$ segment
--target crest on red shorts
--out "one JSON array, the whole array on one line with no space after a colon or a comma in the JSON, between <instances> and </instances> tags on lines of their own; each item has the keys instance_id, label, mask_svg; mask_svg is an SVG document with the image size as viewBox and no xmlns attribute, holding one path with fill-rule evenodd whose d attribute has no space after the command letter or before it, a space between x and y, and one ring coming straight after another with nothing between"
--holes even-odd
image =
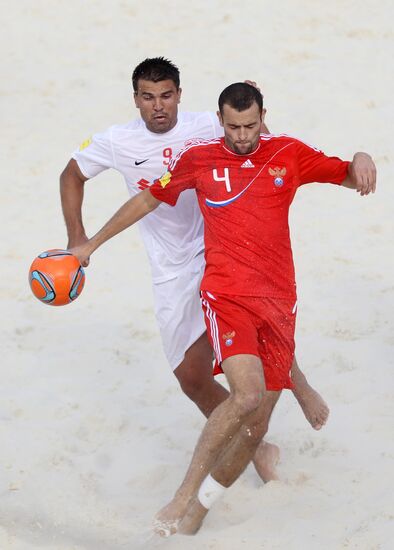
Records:
<instances>
[{"instance_id":1,"label":"crest on red shorts","mask_svg":"<svg viewBox=\"0 0 394 550\"><path fill-rule=\"evenodd\" d=\"M227 346L231 346L233 342L233 339L236 333L235 331L231 331L223 334L222 337L225 341L225 345Z\"/></svg>"}]
</instances>

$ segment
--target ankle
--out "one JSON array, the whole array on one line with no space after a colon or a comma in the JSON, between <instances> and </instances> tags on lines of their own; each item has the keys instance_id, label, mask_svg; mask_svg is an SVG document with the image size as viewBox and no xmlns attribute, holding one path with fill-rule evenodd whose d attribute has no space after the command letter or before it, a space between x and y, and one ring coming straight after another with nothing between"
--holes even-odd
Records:
<instances>
[{"instance_id":1,"label":"ankle","mask_svg":"<svg viewBox=\"0 0 394 550\"><path fill-rule=\"evenodd\" d=\"M303 376L292 377L292 381L294 385L294 387L292 391L294 395L303 394L301 393L306 393L312 390L312 388L309 384L306 378L302 375Z\"/></svg>"}]
</instances>

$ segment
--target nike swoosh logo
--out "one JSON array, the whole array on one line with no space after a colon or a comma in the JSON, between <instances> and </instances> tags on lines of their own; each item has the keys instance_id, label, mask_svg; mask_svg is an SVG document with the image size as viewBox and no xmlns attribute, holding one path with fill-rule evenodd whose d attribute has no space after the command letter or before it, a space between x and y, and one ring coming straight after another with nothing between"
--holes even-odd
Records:
<instances>
[{"instance_id":1,"label":"nike swoosh logo","mask_svg":"<svg viewBox=\"0 0 394 550\"><path fill-rule=\"evenodd\" d=\"M144 159L146 160L139 161L135 161L135 165L138 166L148 161L150 159Z\"/></svg>"}]
</instances>

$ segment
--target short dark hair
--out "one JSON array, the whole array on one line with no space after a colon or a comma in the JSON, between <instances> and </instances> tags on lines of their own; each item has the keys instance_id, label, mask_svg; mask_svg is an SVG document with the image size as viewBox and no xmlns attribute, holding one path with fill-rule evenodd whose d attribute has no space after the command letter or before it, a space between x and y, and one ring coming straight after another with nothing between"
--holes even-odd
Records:
<instances>
[{"instance_id":1,"label":"short dark hair","mask_svg":"<svg viewBox=\"0 0 394 550\"><path fill-rule=\"evenodd\" d=\"M240 82L238 83L234 83L225 88L220 94L218 102L220 114L223 114L223 106L226 104L240 112L250 108L254 102L256 102L261 113L263 109L263 97L260 91L255 87L246 83Z\"/></svg>"},{"instance_id":2,"label":"short dark hair","mask_svg":"<svg viewBox=\"0 0 394 550\"><path fill-rule=\"evenodd\" d=\"M148 58L137 65L132 74L132 83L134 92L138 92L138 83L139 79L149 80L147 81L157 82L165 80L173 80L177 90L179 89L180 81L179 70L177 66L169 60L163 57L156 57L154 58Z\"/></svg>"}]
</instances>

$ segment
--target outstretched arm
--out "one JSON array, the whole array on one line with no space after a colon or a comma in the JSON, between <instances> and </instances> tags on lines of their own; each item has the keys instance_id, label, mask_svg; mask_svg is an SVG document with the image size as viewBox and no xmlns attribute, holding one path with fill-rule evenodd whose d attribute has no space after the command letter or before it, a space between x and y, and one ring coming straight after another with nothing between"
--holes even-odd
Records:
<instances>
[{"instance_id":1,"label":"outstretched arm","mask_svg":"<svg viewBox=\"0 0 394 550\"><path fill-rule=\"evenodd\" d=\"M371 157L367 153L359 152L354 155L353 159L348 168L348 175L342 183L342 185L351 189L355 189L361 196L368 195L370 192L374 193L376 189L376 167Z\"/></svg>"},{"instance_id":2,"label":"outstretched arm","mask_svg":"<svg viewBox=\"0 0 394 550\"><path fill-rule=\"evenodd\" d=\"M145 190L128 200L114 215L91 239L87 240L84 244L71 248L70 252L79 259L80 263L83 265L94 251L105 242L114 236L135 223L157 207L162 202L155 198L148 189Z\"/></svg>"}]
</instances>

